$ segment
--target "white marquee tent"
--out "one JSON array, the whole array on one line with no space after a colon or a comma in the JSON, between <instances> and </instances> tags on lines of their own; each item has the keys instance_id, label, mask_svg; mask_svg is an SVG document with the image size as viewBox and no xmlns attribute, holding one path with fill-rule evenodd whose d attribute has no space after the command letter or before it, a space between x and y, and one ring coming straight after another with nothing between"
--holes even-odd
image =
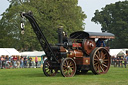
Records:
<instances>
[{"instance_id":1,"label":"white marquee tent","mask_svg":"<svg viewBox=\"0 0 128 85\"><path fill-rule=\"evenodd\" d=\"M45 55L44 51L34 51L32 52L28 51L26 52L21 52L21 56L26 56L27 57L32 56L30 57L39 56Z\"/></svg>"},{"instance_id":2,"label":"white marquee tent","mask_svg":"<svg viewBox=\"0 0 128 85\"><path fill-rule=\"evenodd\" d=\"M27 55L30 56L40 56L45 55L45 52L43 51L35 51Z\"/></svg>"},{"instance_id":3,"label":"white marquee tent","mask_svg":"<svg viewBox=\"0 0 128 85\"><path fill-rule=\"evenodd\" d=\"M0 49L0 56L3 55L9 55L9 54L5 49L1 48Z\"/></svg>"},{"instance_id":4,"label":"white marquee tent","mask_svg":"<svg viewBox=\"0 0 128 85\"><path fill-rule=\"evenodd\" d=\"M0 48L0 57L2 55L6 55L10 56L15 55L20 56L21 54L14 48Z\"/></svg>"},{"instance_id":5,"label":"white marquee tent","mask_svg":"<svg viewBox=\"0 0 128 85\"><path fill-rule=\"evenodd\" d=\"M128 49L110 49L110 52L109 52L111 56L115 56L115 57L120 54L126 55L126 52Z\"/></svg>"}]
</instances>

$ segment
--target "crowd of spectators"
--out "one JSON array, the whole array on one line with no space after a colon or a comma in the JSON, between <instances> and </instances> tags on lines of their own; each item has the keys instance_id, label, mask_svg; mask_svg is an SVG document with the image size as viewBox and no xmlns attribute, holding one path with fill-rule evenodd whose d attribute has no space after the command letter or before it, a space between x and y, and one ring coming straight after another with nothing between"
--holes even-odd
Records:
<instances>
[{"instance_id":1,"label":"crowd of spectators","mask_svg":"<svg viewBox=\"0 0 128 85\"><path fill-rule=\"evenodd\" d=\"M8 68L29 68L36 67L37 69L38 65L38 58L36 55L35 60L36 61L32 61L32 57L28 57L27 59L27 57L17 56L14 55L10 57L8 55L4 56L6 55L2 55L1 57L0 55L0 67L1 69Z\"/></svg>"},{"instance_id":2,"label":"crowd of spectators","mask_svg":"<svg viewBox=\"0 0 128 85\"><path fill-rule=\"evenodd\" d=\"M112 63L114 66L115 67L123 67L124 65L125 69L128 63L128 56L120 56L114 57L113 55L112 59Z\"/></svg>"}]
</instances>

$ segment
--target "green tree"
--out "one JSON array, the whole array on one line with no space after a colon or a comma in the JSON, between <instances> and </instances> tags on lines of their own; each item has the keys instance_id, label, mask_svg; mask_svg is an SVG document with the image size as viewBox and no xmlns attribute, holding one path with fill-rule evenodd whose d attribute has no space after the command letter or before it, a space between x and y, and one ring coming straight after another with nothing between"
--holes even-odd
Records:
<instances>
[{"instance_id":1,"label":"green tree","mask_svg":"<svg viewBox=\"0 0 128 85\"><path fill-rule=\"evenodd\" d=\"M28 29L25 30L29 32L24 36L21 36L20 31L20 21L21 23L20 11L22 11L26 8L28 7L24 5L25 3L26 2L21 2L21 0L12 0L11 2L10 0L10 5L8 9L1 15L3 16L2 19L0 21L1 30L3 30L5 32L2 37L3 41L2 43L1 41L2 45L0 47L14 47L18 49L28 50L29 49L33 47L35 45L31 44L30 39L32 39L36 41L36 44L38 45L36 40L34 39L33 39L35 35L32 35L31 32L33 32L30 27L30 25ZM37 46L35 48L36 49ZM27 37L28 36L30 37Z\"/></svg>"},{"instance_id":2,"label":"green tree","mask_svg":"<svg viewBox=\"0 0 128 85\"><path fill-rule=\"evenodd\" d=\"M116 38L111 42L109 43L111 43L111 47L114 48L127 48L128 46L127 41L128 43L128 32L127 34L128 30L128 15L127 17L128 13L128 1L126 0L127 1L124 1L120 2L122 1L117 2L114 4L106 5L106 7L102 8L102 10L101 11L97 10L96 9L95 15L92 19L92 21L93 21L98 24L99 23L101 24L102 28L102 30L113 33L113 35L114 33Z\"/></svg>"},{"instance_id":3,"label":"green tree","mask_svg":"<svg viewBox=\"0 0 128 85\"><path fill-rule=\"evenodd\" d=\"M12 44L7 46L12 47L14 47L18 49L28 50L32 50L34 49L38 50L41 49L40 45L32 29L30 28L32 28L28 21L29 20L25 20L25 26L26 24L25 30L25 34L23 35L20 34L20 23L21 21L20 12L24 12L23 11L27 12L31 10L32 11L35 18L46 37L50 43L54 43L57 42L57 29L59 25L63 26L65 31L69 34L72 32L79 30L83 30L82 26L84 25L83 21L86 17L86 15L82 12L81 7L77 6L78 2L78 0L10 0L10 5L8 9L1 15L3 16L1 20L1 26L4 26L4 28L8 36L10 36L11 41L8 41L12 43ZM8 39L7 35L6 37L5 35L4 39L6 38ZM3 29L2 27L1 29ZM14 43L16 44L13 44ZM3 46L4 48L4 45Z\"/></svg>"}]
</instances>

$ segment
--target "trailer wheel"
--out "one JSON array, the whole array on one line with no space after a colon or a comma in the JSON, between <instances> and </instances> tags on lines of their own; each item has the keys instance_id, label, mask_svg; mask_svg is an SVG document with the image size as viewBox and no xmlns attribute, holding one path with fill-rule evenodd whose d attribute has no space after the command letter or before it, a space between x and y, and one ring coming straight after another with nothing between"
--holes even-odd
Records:
<instances>
[{"instance_id":1,"label":"trailer wheel","mask_svg":"<svg viewBox=\"0 0 128 85\"><path fill-rule=\"evenodd\" d=\"M110 67L110 62L111 64L110 60L111 62L111 57L106 49L102 47L98 47L100 48L96 48L91 52L90 57L90 65L91 69L94 74L103 74L107 73Z\"/></svg>"},{"instance_id":2,"label":"trailer wheel","mask_svg":"<svg viewBox=\"0 0 128 85\"><path fill-rule=\"evenodd\" d=\"M49 60L47 58L44 62L43 67L43 71L46 76L55 76L58 71L58 70L52 67L52 65L51 65Z\"/></svg>"},{"instance_id":3,"label":"trailer wheel","mask_svg":"<svg viewBox=\"0 0 128 85\"><path fill-rule=\"evenodd\" d=\"M76 65L75 61L71 58L66 58L62 60L60 68L61 74L65 77L73 77L75 75L76 71Z\"/></svg>"}]
</instances>

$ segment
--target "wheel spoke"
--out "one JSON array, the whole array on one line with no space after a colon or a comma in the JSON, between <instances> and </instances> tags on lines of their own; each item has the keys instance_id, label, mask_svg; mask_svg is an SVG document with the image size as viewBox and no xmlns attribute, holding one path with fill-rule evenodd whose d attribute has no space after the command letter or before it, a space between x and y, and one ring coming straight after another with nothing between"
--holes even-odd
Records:
<instances>
[{"instance_id":1,"label":"wheel spoke","mask_svg":"<svg viewBox=\"0 0 128 85\"><path fill-rule=\"evenodd\" d=\"M97 72L98 69L98 65L97 63L94 67Z\"/></svg>"},{"instance_id":2,"label":"wheel spoke","mask_svg":"<svg viewBox=\"0 0 128 85\"><path fill-rule=\"evenodd\" d=\"M106 66L105 68L102 64L101 66L103 69L105 73L106 70Z\"/></svg>"},{"instance_id":3,"label":"wheel spoke","mask_svg":"<svg viewBox=\"0 0 128 85\"><path fill-rule=\"evenodd\" d=\"M100 67L102 71L103 73L104 71L104 70L101 65Z\"/></svg>"},{"instance_id":4,"label":"wheel spoke","mask_svg":"<svg viewBox=\"0 0 128 85\"><path fill-rule=\"evenodd\" d=\"M93 64L95 65L100 64L97 62L95 63Z\"/></svg>"},{"instance_id":5,"label":"wheel spoke","mask_svg":"<svg viewBox=\"0 0 128 85\"><path fill-rule=\"evenodd\" d=\"M104 61L108 61L108 59L104 59Z\"/></svg>"},{"instance_id":6,"label":"wheel spoke","mask_svg":"<svg viewBox=\"0 0 128 85\"><path fill-rule=\"evenodd\" d=\"M69 70L67 70L67 74L70 75Z\"/></svg>"},{"instance_id":7,"label":"wheel spoke","mask_svg":"<svg viewBox=\"0 0 128 85\"><path fill-rule=\"evenodd\" d=\"M97 51L97 53L99 57L100 59L101 57L101 55L99 51Z\"/></svg>"},{"instance_id":8,"label":"wheel spoke","mask_svg":"<svg viewBox=\"0 0 128 85\"><path fill-rule=\"evenodd\" d=\"M104 60L106 55L108 54L106 53L105 53L103 58L102 59Z\"/></svg>"},{"instance_id":9,"label":"wheel spoke","mask_svg":"<svg viewBox=\"0 0 128 85\"><path fill-rule=\"evenodd\" d=\"M94 56L96 56L99 61L99 58L97 54Z\"/></svg>"},{"instance_id":10,"label":"wheel spoke","mask_svg":"<svg viewBox=\"0 0 128 85\"><path fill-rule=\"evenodd\" d=\"M74 68L73 64L71 67L70 65L70 68Z\"/></svg>"},{"instance_id":11,"label":"wheel spoke","mask_svg":"<svg viewBox=\"0 0 128 85\"><path fill-rule=\"evenodd\" d=\"M98 70L100 74L100 67L98 63Z\"/></svg>"},{"instance_id":12,"label":"wheel spoke","mask_svg":"<svg viewBox=\"0 0 128 85\"><path fill-rule=\"evenodd\" d=\"M66 71L68 69L64 69L63 67L63 71Z\"/></svg>"},{"instance_id":13,"label":"wheel spoke","mask_svg":"<svg viewBox=\"0 0 128 85\"><path fill-rule=\"evenodd\" d=\"M102 64L103 66L107 68L108 66L104 64Z\"/></svg>"},{"instance_id":14,"label":"wheel spoke","mask_svg":"<svg viewBox=\"0 0 128 85\"><path fill-rule=\"evenodd\" d=\"M71 69L69 69L72 74L73 70L74 69L69 68Z\"/></svg>"},{"instance_id":15,"label":"wheel spoke","mask_svg":"<svg viewBox=\"0 0 128 85\"><path fill-rule=\"evenodd\" d=\"M47 73L51 71L49 70L48 68L46 71Z\"/></svg>"},{"instance_id":16,"label":"wheel spoke","mask_svg":"<svg viewBox=\"0 0 128 85\"><path fill-rule=\"evenodd\" d=\"M67 67L65 64L63 67Z\"/></svg>"},{"instance_id":17,"label":"wheel spoke","mask_svg":"<svg viewBox=\"0 0 128 85\"><path fill-rule=\"evenodd\" d=\"M95 61L99 61L99 59L94 59Z\"/></svg>"},{"instance_id":18,"label":"wheel spoke","mask_svg":"<svg viewBox=\"0 0 128 85\"><path fill-rule=\"evenodd\" d=\"M70 61L69 66L73 66L73 63L71 62Z\"/></svg>"},{"instance_id":19,"label":"wheel spoke","mask_svg":"<svg viewBox=\"0 0 128 85\"><path fill-rule=\"evenodd\" d=\"M68 61L65 61L67 66L68 66Z\"/></svg>"},{"instance_id":20,"label":"wheel spoke","mask_svg":"<svg viewBox=\"0 0 128 85\"><path fill-rule=\"evenodd\" d=\"M107 62L103 62L103 64L107 65L109 63Z\"/></svg>"},{"instance_id":21,"label":"wheel spoke","mask_svg":"<svg viewBox=\"0 0 128 85\"><path fill-rule=\"evenodd\" d=\"M104 57L104 54L102 50L101 52L101 59L105 58Z\"/></svg>"}]
</instances>

